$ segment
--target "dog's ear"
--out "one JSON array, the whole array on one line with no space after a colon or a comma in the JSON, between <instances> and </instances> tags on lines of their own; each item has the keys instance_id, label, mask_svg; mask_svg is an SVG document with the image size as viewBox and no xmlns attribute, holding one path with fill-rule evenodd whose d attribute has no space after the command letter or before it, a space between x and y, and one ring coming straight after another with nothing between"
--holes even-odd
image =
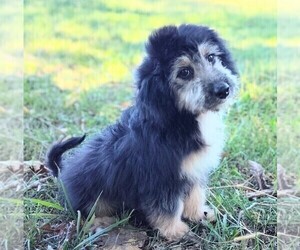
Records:
<instances>
[{"instance_id":1,"label":"dog's ear","mask_svg":"<svg viewBox=\"0 0 300 250\"><path fill-rule=\"evenodd\" d=\"M158 73L159 65L159 64L158 60L152 59L152 61L149 57L145 57L143 61L140 66L136 69L135 74L135 79L136 85L138 90L140 90L144 82L148 82L152 77L154 75Z\"/></svg>"},{"instance_id":2,"label":"dog's ear","mask_svg":"<svg viewBox=\"0 0 300 250\"><path fill-rule=\"evenodd\" d=\"M143 105L147 105L149 109L156 110L162 108L160 107L165 107L170 106L173 101L172 93L165 77L161 68L161 64L156 60L146 57L145 59L138 69L136 73L137 96L137 100Z\"/></svg>"},{"instance_id":3,"label":"dog's ear","mask_svg":"<svg viewBox=\"0 0 300 250\"><path fill-rule=\"evenodd\" d=\"M160 74L152 73L140 80L139 87L136 100L139 102L139 107L143 109L143 114L146 118L151 117L152 120L156 119L160 121L168 120L168 116L174 113L176 109L174 104L175 102L174 98L168 84L165 84L164 77ZM168 111L166 115L166 110Z\"/></svg>"},{"instance_id":4,"label":"dog's ear","mask_svg":"<svg viewBox=\"0 0 300 250\"><path fill-rule=\"evenodd\" d=\"M181 50L180 49L182 42L179 35L178 28L175 26L166 26L164 27L159 29L153 32L150 36L146 45L146 50L149 57L154 58L158 60L162 63L169 61L171 57L174 57L174 53L176 53Z\"/></svg>"},{"instance_id":5,"label":"dog's ear","mask_svg":"<svg viewBox=\"0 0 300 250\"><path fill-rule=\"evenodd\" d=\"M154 76L162 78L165 72L165 69L168 69L169 65L178 54L182 45L182 38L180 38L177 26L166 26L155 31L150 35L147 43L146 44L146 50L147 54L142 63L138 68L135 73L135 78L136 84L138 89L140 89L146 79L157 79L152 77ZM162 81L165 79L161 79L161 83Z\"/></svg>"}]
</instances>

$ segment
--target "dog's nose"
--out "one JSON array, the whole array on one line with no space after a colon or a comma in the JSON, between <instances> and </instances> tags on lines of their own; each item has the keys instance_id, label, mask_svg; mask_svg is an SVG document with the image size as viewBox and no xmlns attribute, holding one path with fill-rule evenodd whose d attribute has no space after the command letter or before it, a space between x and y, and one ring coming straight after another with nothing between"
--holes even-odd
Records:
<instances>
[{"instance_id":1,"label":"dog's nose","mask_svg":"<svg viewBox=\"0 0 300 250\"><path fill-rule=\"evenodd\" d=\"M221 99L225 99L229 94L229 85L225 82L221 82L223 83L215 84L214 88L214 92L215 96Z\"/></svg>"}]
</instances>

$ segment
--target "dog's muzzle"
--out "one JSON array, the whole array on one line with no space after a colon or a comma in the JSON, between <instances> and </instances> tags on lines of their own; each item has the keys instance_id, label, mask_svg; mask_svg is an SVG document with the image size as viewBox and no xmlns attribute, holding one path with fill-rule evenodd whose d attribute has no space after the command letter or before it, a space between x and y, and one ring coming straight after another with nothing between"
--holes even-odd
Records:
<instances>
[{"instance_id":1,"label":"dog's muzzle","mask_svg":"<svg viewBox=\"0 0 300 250\"><path fill-rule=\"evenodd\" d=\"M229 89L230 91L229 85L225 82L221 82L219 83L215 83L213 89L213 93L215 96L216 97L220 99L225 99L229 94Z\"/></svg>"}]
</instances>

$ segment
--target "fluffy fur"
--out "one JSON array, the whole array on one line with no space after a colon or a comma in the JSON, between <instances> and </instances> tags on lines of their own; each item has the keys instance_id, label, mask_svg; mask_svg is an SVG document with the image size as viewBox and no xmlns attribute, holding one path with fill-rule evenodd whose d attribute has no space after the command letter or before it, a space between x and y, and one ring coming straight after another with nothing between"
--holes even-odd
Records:
<instances>
[{"instance_id":1,"label":"fluffy fur","mask_svg":"<svg viewBox=\"0 0 300 250\"><path fill-rule=\"evenodd\" d=\"M195 222L207 217L212 218L213 213L205 203L205 191L210 171L218 165L224 142L222 114L237 92L238 74L232 59L222 39L212 30L203 26L187 25L163 27L152 33L146 45L146 56L137 70L136 78L137 93L134 105L123 112L120 120L89 140L74 151L72 155L62 159L61 155L66 151L80 144L85 137L77 137L55 144L48 153L47 165L52 170L53 174L61 179L73 208L86 215L100 195L96 216L104 216L111 215L123 208L134 209L142 213L153 228L158 229L167 239L179 239L190 229L182 220L182 216Z\"/></svg>"}]
</instances>

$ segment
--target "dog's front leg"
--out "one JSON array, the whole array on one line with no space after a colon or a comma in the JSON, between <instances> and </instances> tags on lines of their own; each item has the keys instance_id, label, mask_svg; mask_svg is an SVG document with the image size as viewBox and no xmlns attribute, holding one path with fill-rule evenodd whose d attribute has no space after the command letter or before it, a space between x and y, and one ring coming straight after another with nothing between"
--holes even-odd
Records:
<instances>
[{"instance_id":1,"label":"dog's front leg","mask_svg":"<svg viewBox=\"0 0 300 250\"><path fill-rule=\"evenodd\" d=\"M206 204L206 189L199 186L201 185L198 184L194 184L191 190L187 196L184 201L184 206L183 217L192 221L198 222L199 221L203 219L206 219L210 221L214 221L215 220L214 211L207 205Z\"/></svg>"},{"instance_id":2,"label":"dog's front leg","mask_svg":"<svg viewBox=\"0 0 300 250\"><path fill-rule=\"evenodd\" d=\"M178 240L184 236L189 230L189 229L188 225L181 220L182 212L183 214L184 205L182 200L178 198L178 206L177 204L175 211L171 211L174 209L169 208L165 209L157 208L148 208L146 213L147 215L148 220L150 224L154 229L158 229L161 234L166 238L169 240Z\"/></svg>"}]
</instances>

